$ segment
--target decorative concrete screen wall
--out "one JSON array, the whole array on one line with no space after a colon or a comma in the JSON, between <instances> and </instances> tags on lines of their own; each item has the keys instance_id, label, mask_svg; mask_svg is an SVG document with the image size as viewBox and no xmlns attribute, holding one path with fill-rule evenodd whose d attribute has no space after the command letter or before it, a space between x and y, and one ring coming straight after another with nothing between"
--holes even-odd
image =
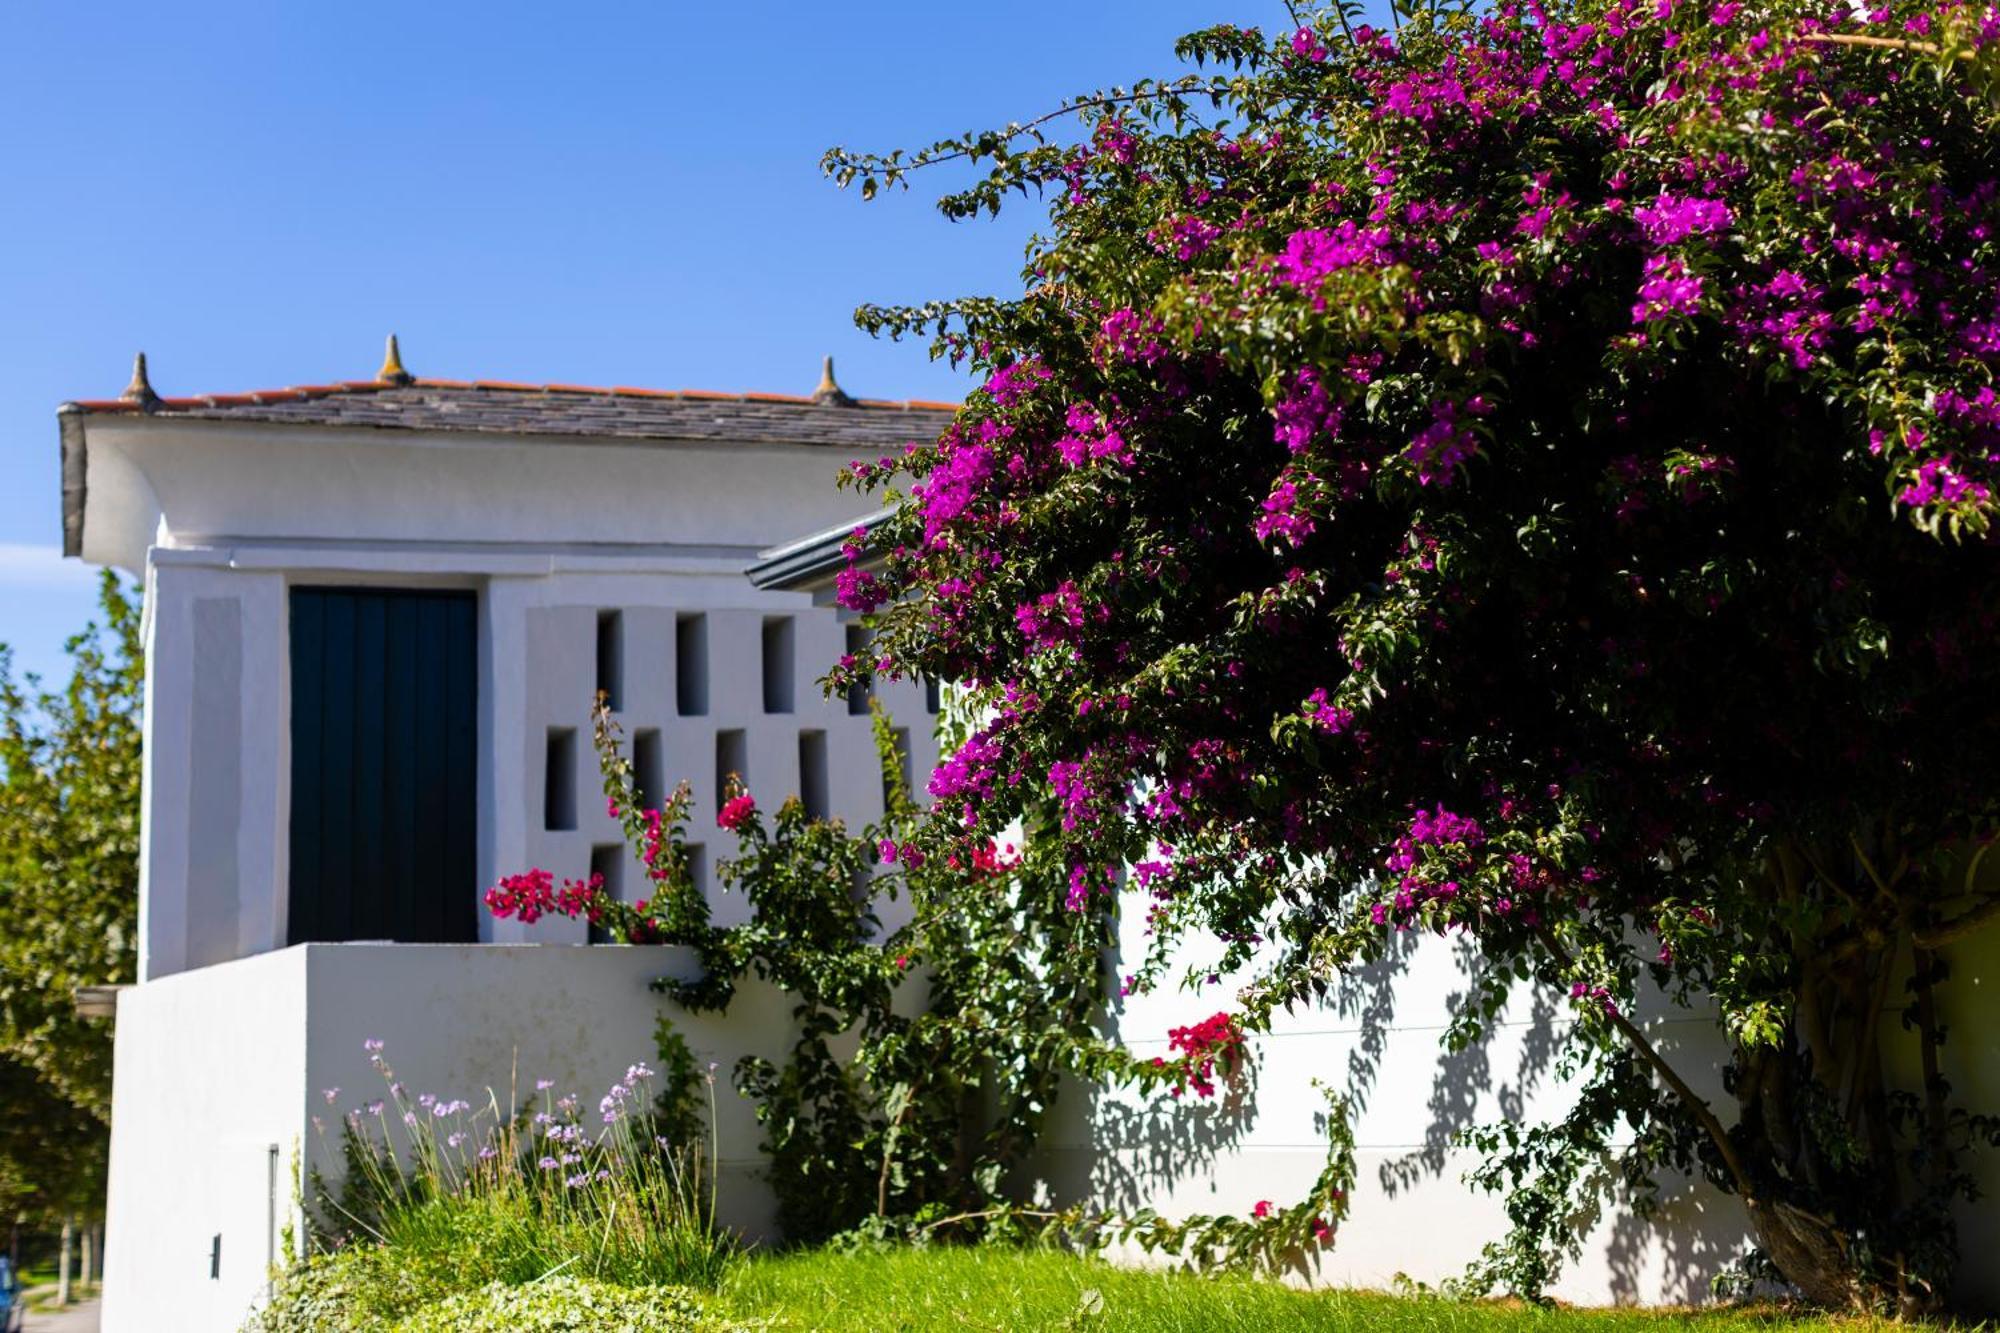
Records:
<instances>
[{"instance_id":1,"label":"decorative concrete screen wall","mask_svg":"<svg viewBox=\"0 0 2000 1333\"><path fill-rule=\"evenodd\" d=\"M847 650L847 626L830 610L764 596L762 608L742 604L755 593L741 577L708 580L614 577L506 587L495 599L495 626L518 625L521 641L522 750L515 774L500 774L503 800L520 802L523 849L512 868L538 866L559 875L605 874L607 886L629 901L646 893L606 804L591 736L590 699L606 686L646 798L656 804L682 780L691 787L689 837L697 881L706 887L718 923L739 924L748 913L743 898L724 893L713 872L716 859L733 855L735 839L715 826L723 786L734 774L767 810L796 795L815 811L860 825L880 818L885 803L867 701L824 697L818 678ZM934 699L916 682L895 682L881 691L918 783L926 779L936 760ZM549 918L532 927L496 921L491 938L582 939L587 931L581 923ZM588 606L574 603L582 590L598 594Z\"/></svg>"},{"instance_id":2,"label":"decorative concrete screen wall","mask_svg":"<svg viewBox=\"0 0 2000 1333\"><path fill-rule=\"evenodd\" d=\"M651 1057L653 1020L662 1003L647 983L692 966L682 950L658 947L565 948L476 945L310 944L189 971L133 988L120 996L103 1324L106 1333L213 1333L236 1328L265 1292L269 1265L302 1222L293 1199L294 1169L320 1170L338 1178L340 1116L384 1095L384 1078L371 1067L362 1043L380 1038L395 1075L416 1093L517 1106L543 1077L593 1103L634 1061ZM773 1205L758 1172L758 1128L749 1104L728 1091L725 1075L718 1087L719 1205L724 1222L752 1236L770 1234ZM749 1053L779 1059L787 1043L788 1008L782 995L755 982L744 988L726 1019L675 1015L693 1048L726 1062Z\"/></svg>"}]
</instances>

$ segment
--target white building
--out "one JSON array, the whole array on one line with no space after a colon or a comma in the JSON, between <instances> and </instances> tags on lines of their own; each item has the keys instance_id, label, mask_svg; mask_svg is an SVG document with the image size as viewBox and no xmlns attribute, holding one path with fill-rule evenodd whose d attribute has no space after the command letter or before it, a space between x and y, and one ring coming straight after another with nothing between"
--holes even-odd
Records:
<instances>
[{"instance_id":1,"label":"white building","mask_svg":"<svg viewBox=\"0 0 2000 1333\"><path fill-rule=\"evenodd\" d=\"M615 890L626 859L599 790L588 715L595 690L608 689L648 789L693 782L692 838L714 831L718 784L738 772L768 807L797 792L809 807L859 823L880 817L883 796L865 700L824 699L816 680L851 644L849 626L805 593L759 589L743 573L764 549L852 518L860 503L831 484L838 465L938 433L950 406L853 401L826 380L813 398L416 380L404 373L393 350L373 381L209 397L157 399L139 369L122 399L68 404L60 411L67 553L144 579L147 680L139 983L119 996L105 1314L107 1330L232 1329L260 1290L291 1212L290 1153L370 1087L362 1041L379 1037L411 1086L467 1097L515 1072L589 1093L652 1052L653 978L684 964L675 950L586 946L584 923L549 917L531 927L492 919L479 896L500 875L533 867L576 877L599 868ZM785 1008L751 991L720 1030L677 1014L694 1045L722 1059L785 1048ZM919 784L935 759L931 697L912 683L883 687ZM745 1105L726 1098L722 1169L740 1175L755 1165L757 1131ZM741 1226L762 1226L766 1196L748 1182L723 1192ZM728 923L742 900L716 893L716 919ZM348 1096L330 1111L321 1091L341 1084Z\"/></svg>"},{"instance_id":2,"label":"white building","mask_svg":"<svg viewBox=\"0 0 2000 1333\"><path fill-rule=\"evenodd\" d=\"M653 977L687 966L676 950L588 947L581 922L496 923L477 902L498 875L530 867L620 879L619 833L598 796L587 714L594 690L610 692L648 789L693 781L692 837L712 829L721 777L737 771L767 808L789 794L856 824L878 816L883 799L864 706L823 698L815 680L859 635L823 595L858 502L831 485L837 465L937 433L948 404L853 402L827 379L812 398L420 380L405 374L393 346L376 380L226 396L158 399L139 370L125 396L61 409L67 553L144 578L148 659L140 981L119 998L104 1327L111 1332L231 1329L258 1296L292 1214L290 1154L316 1151L313 1121L374 1092L362 1041L380 1037L405 1083L450 1096L511 1095L538 1077L590 1091L652 1051ZM1448 1141L1464 1125L1556 1113L1566 1094L1545 1059L1562 1011L1525 1004L1484 1048L1444 1058L1438 1040L1465 975L1446 946L1424 946L1254 1044L1255 1088L1208 1108L1162 1108L1079 1088L1042 1160L1051 1187L1113 1206L1236 1213L1301 1194L1326 1157L1315 1074L1357 1095L1360 1178L1352 1214L1318 1276L1365 1285L1452 1277L1504 1228L1499 1202L1460 1183L1473 1157ZM1657 1225L1612 1212L1598 1221L1558 1294L1577 1301L1695 1300L1743 1241L1737 1206L1691 1192ZM2000 1003L1991 950L1956 960L1954 1081L1975 1105L2000 1102ZM722 1061L784 1049L789 1019L777 996L749 988L723 1022L673 1015L696 1048ZM769 1222L748 1105L724 1098L721 1154L727 1219L754 1232ZM1139 1051L1165 1050L1167 1030L1227 1007L1227 984L1207 995L1152 996L1113 1015L1122 1039ZM912 683L884 687L919 785L934 761L933 698ZM1963 1215L1966 1255L2000 1244L2000 1219L1990 1204ZM2000 1301L1994 1274L1968 1263L1968 1300ZM718 920L739 919L740 901L714 895ZM1137 956L1143 924L1131 913L1124 947ZM1696 1019L1658 1033L1709 1039Z\"/></svg>"}]
</instances>

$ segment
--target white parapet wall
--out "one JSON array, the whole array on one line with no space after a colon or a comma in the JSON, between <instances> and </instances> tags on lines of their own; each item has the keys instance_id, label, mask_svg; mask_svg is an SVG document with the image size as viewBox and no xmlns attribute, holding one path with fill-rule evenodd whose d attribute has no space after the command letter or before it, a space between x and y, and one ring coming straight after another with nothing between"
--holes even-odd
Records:
<instances>
[{"instance_id":1,"label":"white parapet wall","mask_svg":"<svg viewBox=\"0 0 2000 1333\"><path fill-rule=\"evenodd\" d=\"M725 1020L688 1016L648 989L654 977L687 973L692 963L684 949L628 946L317 944L297 946L158 979L120 993L103 1319L105 1333L211 1333L235 1328L262 1297L285 1236L301 1234L294 1198L293 1158L337 1177L339 1118L385 1092L363 1044L379 1038L397 1079L411 1090L484 1104L489 1089L502 1105L525 1098L540 1077L594 1100L635 1061L654 1062L654 1019L665 1010L702 1059L717 1061L720 1209L723 1222L753 1238L770 1234L774 1204L761 1176L753 1108L729 1087L729 1067L744 1054L781 1057L791 1025L782 995L758 984L743 987Z\"/></svg>"}]
</instances>

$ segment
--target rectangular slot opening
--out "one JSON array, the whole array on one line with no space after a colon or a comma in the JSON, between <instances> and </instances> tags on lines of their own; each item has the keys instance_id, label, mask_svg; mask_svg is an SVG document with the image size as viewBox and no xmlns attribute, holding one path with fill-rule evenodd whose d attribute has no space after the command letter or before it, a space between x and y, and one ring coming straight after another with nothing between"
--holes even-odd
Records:
<instances>
[{"instance_id":1,"label":"rectangular slot opening","mask_svg":"<svg viewBox=\"0 0 2000 1333\"><path fill-rule=\"evenodd\" d=\"M794 710L794 671L795 653L793 620L789 617L769 617L763 621L762 645L763 709L766 714L791 714Z\"/></svg>"},{"instance_id":2,"label":"rectangular slot opening","mask_svg":"<svg viewBox=\"0 0 2000 1333\"><path fill-rule=\"evenodd\" d=\"M545 766L544 828L551 831L566 831L576 829L576 791L575 778L577 735L575 728L550 728L547 734Z\"/></svg>"},{"instance_id":3,"label":"rectangular slot opening","mask_svg":"<svg viewBox=\"0 0 2000 1333\"><path fill-rule=\"evenodd\" d=\"M634 732L633 751L633 770L634 794L639 810L658 809L663 798L664 776L664 763L660 731L656 729L642 729Z\"/></svg>"},{"instance_id":4,"label":"rectangular slot opening","mask_svg":"<svg viewBox=\"0 0 2000 1333\"><path fill-rule=\"evenodd\" d=\"M799 775L799 797L806 813L811 819L823 820L830 819L828 753L826 732L820 730L802 730L798 737Z\"/></svg>"},{"instance_id":5,"label":"rectangular slot opening","mask_svg":"<svg viewBox=\"0 0 2000 1333\"><path fill-rule=\"evenodd\" d=\"M622 844L604 844L592 847L590 862L590 874L602 877L604 894L609 898L624 901L622 878L626 850ZM589 941L594 944L612 943L612 936L602 925L592 924L589 928Z\"/></svg>"},{"instance_id":6,"label":"rectangular slot opening","mask_svg":"<svg viewBox=\"0 0 2000 1333\"><path fill-rule=\"evenodd\" d=\"M698 613L677 615L676 620L676 700L678 713L683 716L706 715L709 707L708 674L708 640L706 616Z\"/></svg>"},{"instance_id":7,"label":"rectangular slot opening","mask_svg":"<svg viewBox=\"0 0 2000 1333\"><path fill-rule=\"evenodd\" d=\"M746 732L740 729L724 729L716 733L715 780L716 805L719 810L728 788L730 778L734 775L747 789L749 782Z\"/></svg>"},{"instance_id":8,"label":"rectangular slot opening","mask_svg":"<svg viewBox=\"0 0 2000 1333\"><path fill-rule=\"evenodd\" d=\"M699 843L686 844L685 849L690 880L696 893L706 897L709 887L709 881L707 857L705 846Z\"/></svg>"},{"instance_id":9,"label":"rectangular slot opening","mask_svg":"<svg viewBox=\"0 0 2000 1333\"><path fill-rule=\"evenodd\" d=\"M870 653L872 636L866 626L851 624L846 627L846 653L858 661L867 658ZM872 685L865 683L859 683L849 687L846 693L847 710L850 715L863 716L869 714Z\"/></svg>"},{"instance_id":10,"label":"rectangular slot opening","mask_svg":"<svg viewBox=\"0 0 2000 1333\"><path fill-rule=\"evenodd\" d=\"M911 760L910 735L908 728L896 727L891 732L898 773L905 793L914 801L913 782ZM884 790L885 806L889 800L888 784L885 777Z\"/></svg>"},{"instance_id":11,"label":"rectangular slot opening","mask_svg":"<svg viewBox=\"0 0 2000 1333\"><path fill-rule=\"evenodd\" d=\"M940 711L941 701L941 693L939 683L934 679L925 676L923 683L926 711L934 716Z\"/></svg>"},{"instance_id":12,"label":"rectangular slot opening","mask_svg":"<svg viewBox=\"0 0 2000 1333\"><path fill-rule=\"evenodd\" d=\"M597 617L596 650L596 689L608 708L615 712L623 710L623 627L622 612L615 610L601 610Z\"/></svg>"}]
</instances>

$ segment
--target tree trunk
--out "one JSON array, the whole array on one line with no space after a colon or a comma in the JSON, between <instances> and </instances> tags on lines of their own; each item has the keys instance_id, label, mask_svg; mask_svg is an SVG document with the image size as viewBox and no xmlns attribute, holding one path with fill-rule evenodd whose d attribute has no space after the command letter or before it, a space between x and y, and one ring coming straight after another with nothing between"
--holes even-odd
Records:
<instances>
[{"instance_id":1,"label":"tree trunk","mask_svg":"<svg viewBox=\"0 0 2000 1333\"><path fill-rule=\"evenodd\" d=\"M81 1286L86 1294L90 1292L93 1276L93 1260L95 1256L94 1237L96 1228L87 1226L81 1232Z\"/></svg>"},{"instance_id":2,"label":"tree trunk","mask_svg":"<svg viewBox=\"0 0 2000 1333\"><path fill-rule=\"evenodd\" d=\"M66 1216L61 1229L58 1271L58 1289L56 1302L59 1307L69 1304L71 1296L71 1274L75 1227L73 1217Z\"/></svg>"},{"instance_id":3,"label":"tree trunk","mask_svg":"<svg viewBox=\"0 0 2000 1333\"><path fill-rule=\"evenodd\" d=\"M1853 1265L1846 1238L1826 1220L1788 1203L1749 1200L1746 1207L1757 1239L1773 1266L1812 1303L1833 1310L1872 1313L1887 1306L1900 1318L1912 1319L1935 1313L1940 1306L1941 1292L1911 1290L1907 1285L1892 1291L1864 1281Z\"/></svg>"}]
</instances>

